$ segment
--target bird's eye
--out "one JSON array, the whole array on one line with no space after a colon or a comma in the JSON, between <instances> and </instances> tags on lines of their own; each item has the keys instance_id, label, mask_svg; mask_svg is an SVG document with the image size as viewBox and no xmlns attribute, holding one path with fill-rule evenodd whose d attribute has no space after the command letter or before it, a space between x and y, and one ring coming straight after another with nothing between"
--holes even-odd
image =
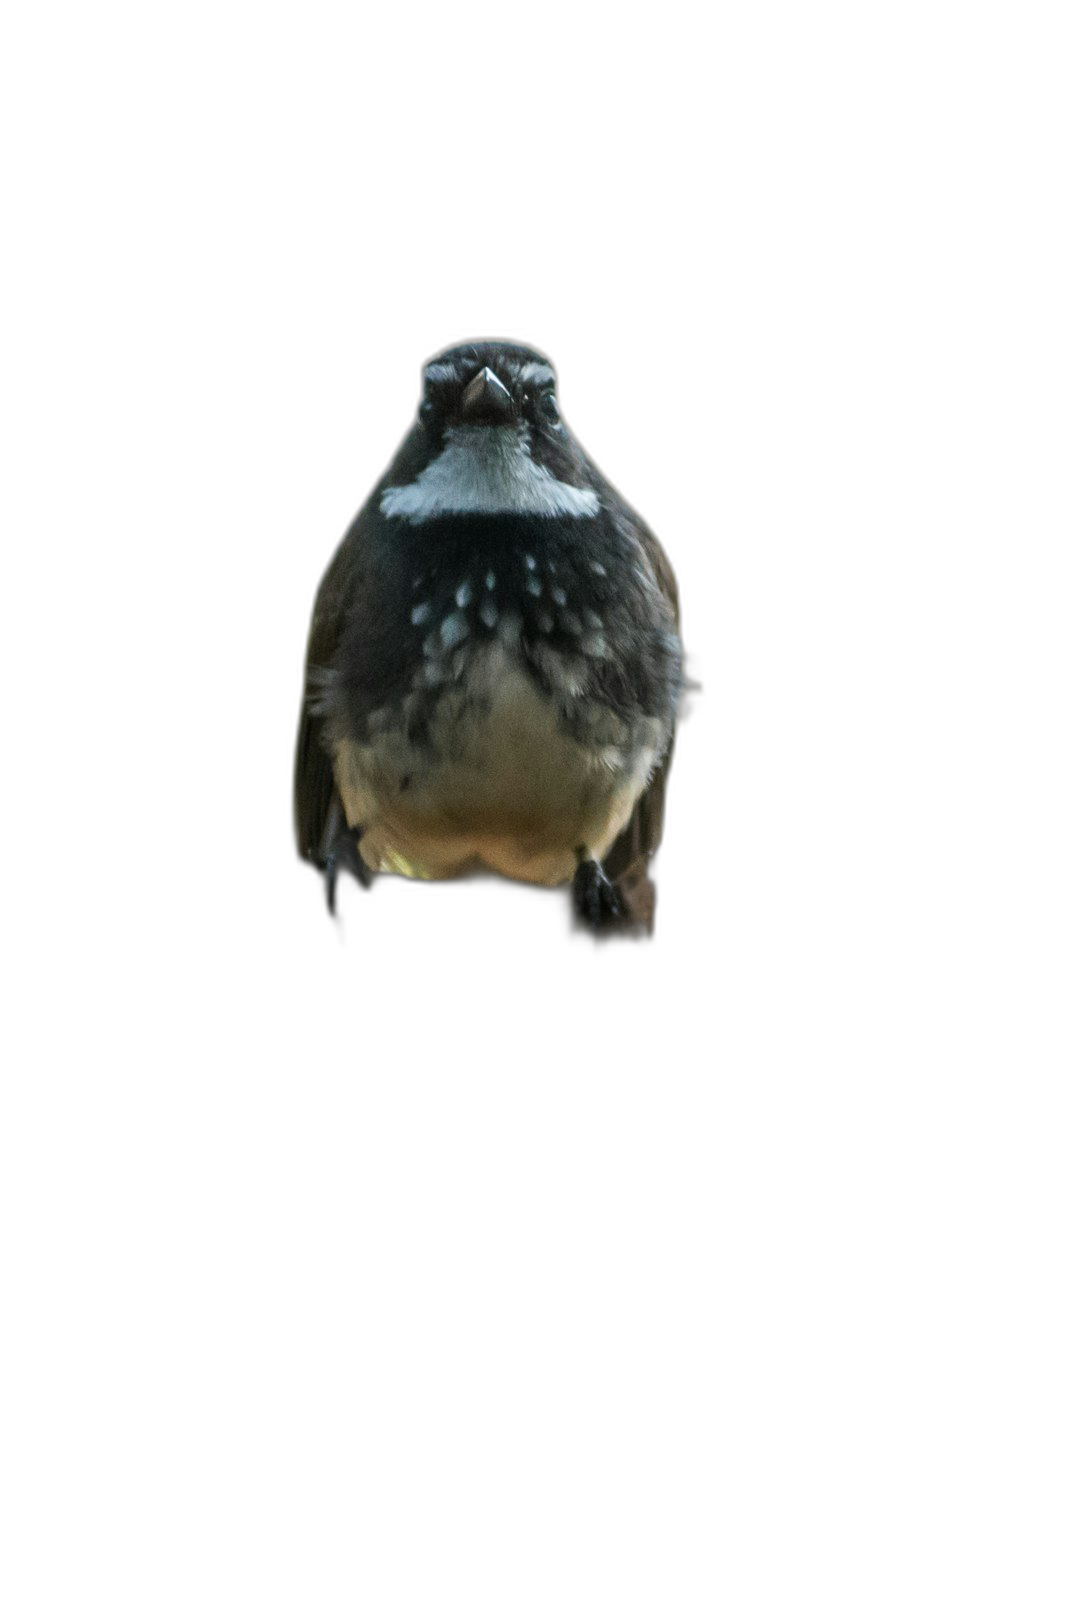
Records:
<instances>
[{"instance_id":1,"label":"bird's eye","mask_svg":"<svg viewBox=\"0 0 1080 1620\"><path fill-rule=\"evenodd\" d=\"M433 400L425 398L419 408L419 420L422 426L427 427L432 425L437 414L437 408Z\"/></svg>"},{"instance_id":2,"label":"bird's eye","mask_svg":"<svg viewBox=\"0 0 1080 1620\"><path fill-rule=\"evenodd\" d=\"M548 424L556 425L560 423L560 414L558 404L554 392L549 390L540 395L537 406L540 415Z\"/></svg>"}]
</instances>

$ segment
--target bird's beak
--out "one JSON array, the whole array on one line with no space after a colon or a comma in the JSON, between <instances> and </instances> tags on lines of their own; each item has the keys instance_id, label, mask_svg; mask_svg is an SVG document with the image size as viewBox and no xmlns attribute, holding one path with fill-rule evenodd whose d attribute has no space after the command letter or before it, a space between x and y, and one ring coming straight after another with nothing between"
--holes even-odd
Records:
<instances>
[{"instance_id":1,"label":"bird's beak","mask_svg":"<svg viewBox=\"0 0 1080 1620\"><path fill-rule=\"evenodd\" d=\"M513 401L510 393L491 369L485 366L469 383L462 396L461 413L464 420L470 423L497 424L507 424L513 419Z\"/></svg>"}]
</instances>

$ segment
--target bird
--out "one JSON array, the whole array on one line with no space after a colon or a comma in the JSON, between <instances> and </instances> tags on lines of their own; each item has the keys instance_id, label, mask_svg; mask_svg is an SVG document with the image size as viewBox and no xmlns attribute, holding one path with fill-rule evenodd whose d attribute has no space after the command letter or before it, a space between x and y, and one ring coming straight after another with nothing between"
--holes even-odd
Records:
<instances>
[{"instance_id":1,"label":"bird","mask_svg":"<svg viewBox=\"0 0 1080 1620\"><path fill-rule=\"evenodd\" d=\"M562 417L554 366L543 353L516 342L484 340L448 347L425 365L418 414L396 455L340 542L317 591L308 644L295 764L294 820L298 853L323 874L327 906L334 915L338 874L346 870L366 888L378 872L438 881L482 869L534 885L569 885L575 918L595 934L653 932L656 892L648 867L658 845L684 674L676 578L659 541L588 457Z\"/></svg>"}]
</instances>

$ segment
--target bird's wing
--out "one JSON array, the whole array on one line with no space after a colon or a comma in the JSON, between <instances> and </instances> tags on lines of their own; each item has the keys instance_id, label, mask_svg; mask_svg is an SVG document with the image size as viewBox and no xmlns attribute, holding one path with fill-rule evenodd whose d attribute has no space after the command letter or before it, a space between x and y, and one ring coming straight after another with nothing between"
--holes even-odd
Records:
<instances>
[{"instance_id":1,"label":"bird's wing","mask_svg":"<svg viewBox=\"0 0 1080 1620\"><path fill-rule=\"evenodd\" d=\"M655 908L655 886L648 872L649 863L661 840L667 777L673 752L674 740L673 735L663 757L636 803L628 823L604 859L604 869L611 881L618 884L632 921L652 931Z\"/></svg>"},{"instance_id":2,"label":"bird's wing","mask_svg":"<svg viewBox=\"0 0 1080 1620\"><path fill-rule=\"evenodd\" d=\"M629 821L605 856L604 867L609 878L619 885L632 920L652 932L655 908L655 886L648 873L649 863L661 840L667 779L674 747L674 732L662 757L635 805ZM671 607L675 628L680 621L677 584L671 565L659 541L639 518L635 526L658 587Z\"/></svg>"},{"instance_id":3,"label":"bird's wing","mask_svg":"<svg viewBox=\"0 0 1080 1620\"><path fill-rule=\"evenodd\" d=\"M334 556L317 593L306 655L304 687L295 756L294 791L294 820L297 845L300 857L322 867L327 854L324 845L332 807L337 797L331 758L323 746L321 721L314 710L320 695L317 684L320 673L332 665L339 642L353 574L351 548L348 535Z\"/></svg>"}]
</instances>

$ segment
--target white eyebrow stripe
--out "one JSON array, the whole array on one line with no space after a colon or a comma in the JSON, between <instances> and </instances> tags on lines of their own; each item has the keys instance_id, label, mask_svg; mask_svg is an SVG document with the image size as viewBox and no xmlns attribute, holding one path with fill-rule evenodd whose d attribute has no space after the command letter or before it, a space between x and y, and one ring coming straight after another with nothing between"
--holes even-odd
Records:
<instances>
[{"instance_id":1,"label":"white eyebrow stripe","mask_svg":"<svg viewBox=\"0 0 1080 1620\"><path fill-rule=\"evenodd\" d=\"M537 362L527 362L520 369L520 380L524 383L530 383L542 384L555 382L555 376L550 366Z\"/></svg>"},{"instance_id":2,"label":"white eyebrow stripe","mask_svg":"<svg viewBox=\"0 0 1080 1620\"><path fill-rule=\"evenodd\" d=\"M443 382L458 381L460 373L458 366L452 363L434 362L425 367L424 375L427 380L433 382Z\"/></svg>"}]
</instances>

